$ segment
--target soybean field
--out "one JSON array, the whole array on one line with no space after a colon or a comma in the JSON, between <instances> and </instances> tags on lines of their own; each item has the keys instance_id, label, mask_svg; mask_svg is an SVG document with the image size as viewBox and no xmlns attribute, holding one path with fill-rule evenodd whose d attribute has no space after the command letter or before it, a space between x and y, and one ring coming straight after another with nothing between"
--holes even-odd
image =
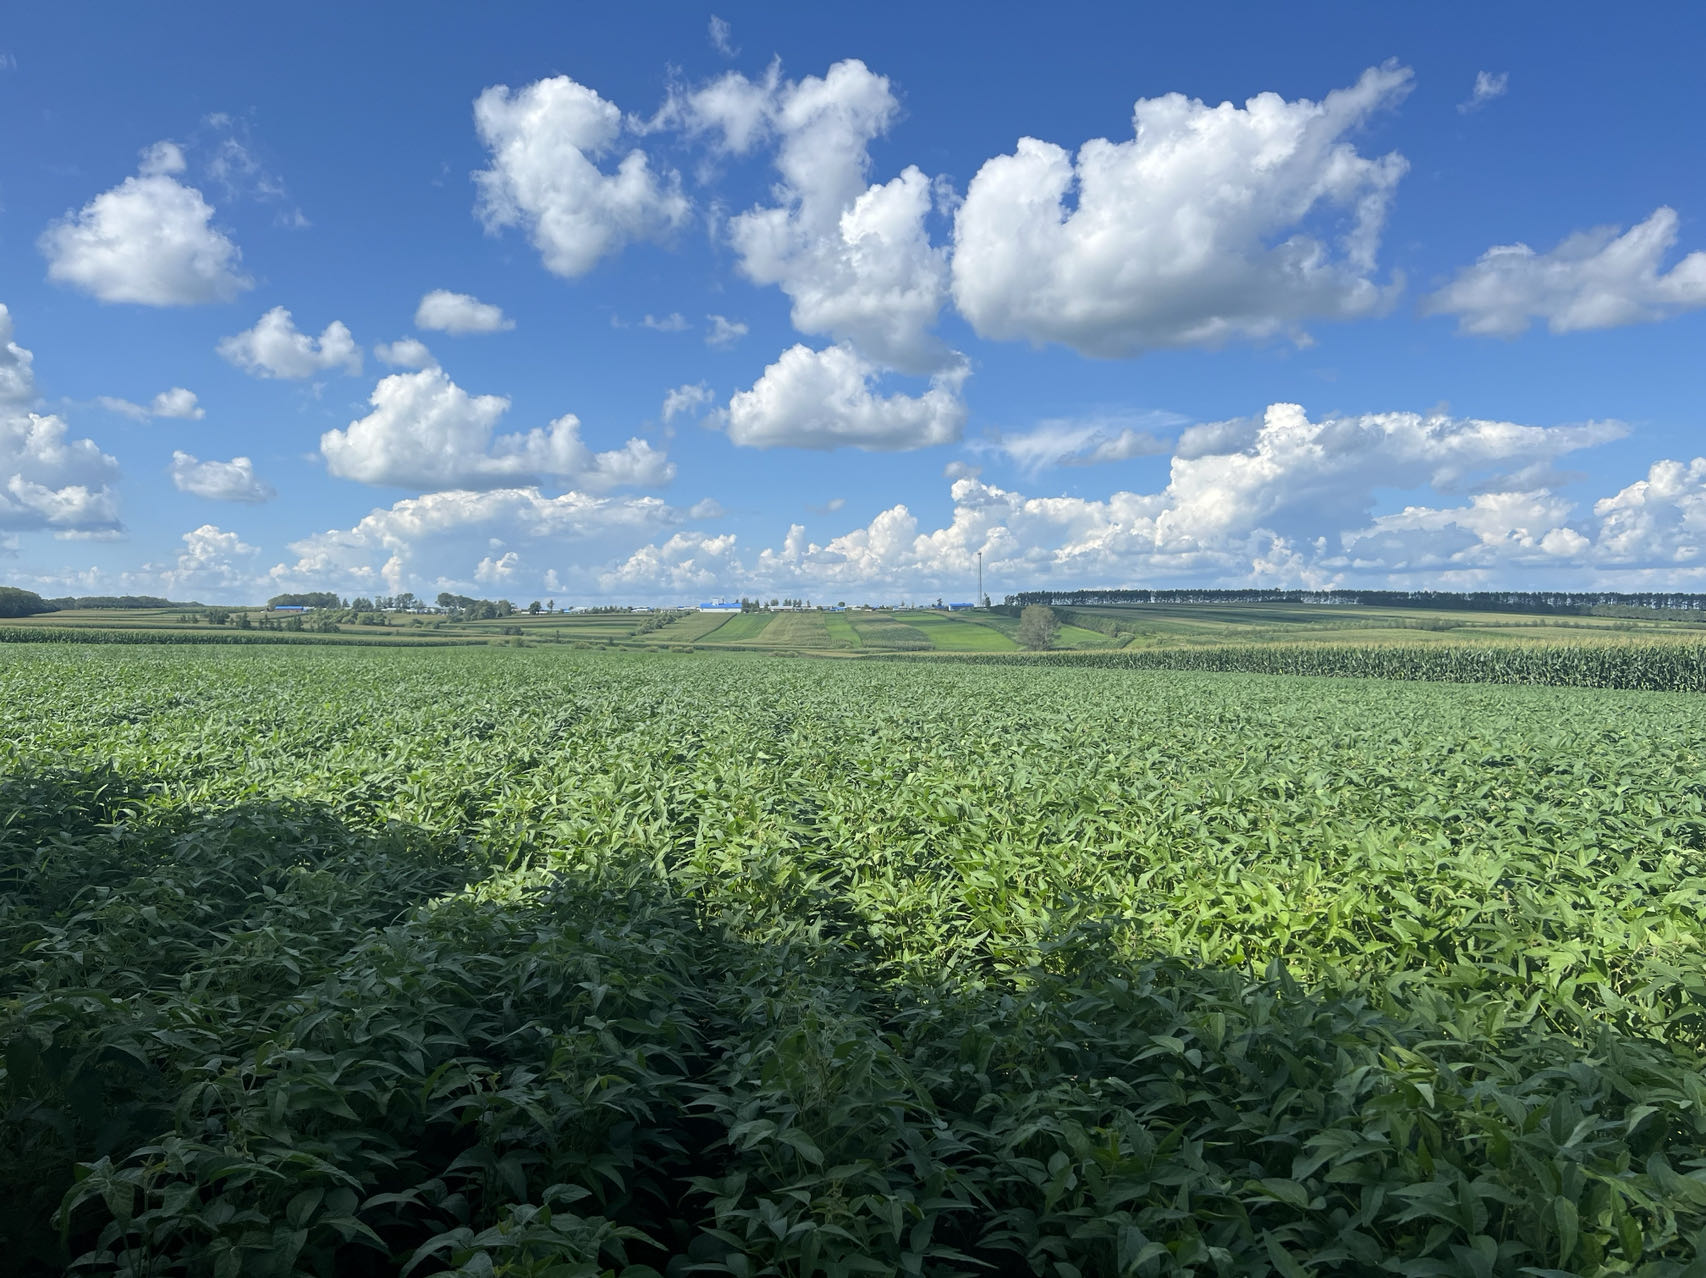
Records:
<instances>
[{"instance_id":1,"label":"soybean field","mask_svg":"<svg viewBox=\"0 0 1706 1278\"><path fill-rule=\"evenodd\" d=\"M0 645L0 1228L12 1272L235 1275L1283 1275L1697 1275L1706 1234L1706 705L1696 693L1412 682L1000 659L786 660L764 655L526 648L13 645ZM837 618L833 641L907 653L911 635Z\"/></svg>"}]
</instances>

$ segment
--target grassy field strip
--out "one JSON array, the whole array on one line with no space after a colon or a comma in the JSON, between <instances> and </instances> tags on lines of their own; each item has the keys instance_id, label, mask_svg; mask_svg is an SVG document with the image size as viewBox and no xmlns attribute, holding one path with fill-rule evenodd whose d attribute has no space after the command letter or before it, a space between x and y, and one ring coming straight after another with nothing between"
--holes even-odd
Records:
<instances>
[{"instance_id":1,"label":"grassy field strip","mask_svg":"<svg viewBox=\"0 0 1706 1278\"><path fill-rule=\"evenodd\" d=\"M703 637L705 642L716 643L749 642L758 639L778 614L770 613L748 612L728 616L724 622Z\"/></svg>"},{"instance_id":2,"label":"grassy field strip","mask_svg":"<svg viewBox=\"0 0 1706 1278\"><path fill-rule=\"evenodd\" d=\"M852 623L845 614L826 614L825 619L825 631L838 648L851 649L862 647L863 642Z\"/></svg>"},{"instance_id":3,"label":"grassy field strip","mask_svg":"<svg viewBox=\"0 0 1706 1278\"><path fill-rule=\"evenodd\" d=\"M1121 646L1121 641L1117 638L1098 631L1071 625L1062 625L1058 633L1057 643L1066 647L1095 649L1117 647Z\"/></svg>"},{"instance_id":4,"label":"grassy field strip","mask_svg":"<svg viewBox=\"0 0 1706 1278\"><path fill-rule=\"evenodd\" d=\"M728 619L727 614L689 612L671 621L660 629L638 637L640 642L648 644L668 644L691 643L701 639L724 624Z\"/></svg>"},{"instance_id":5,"label":"grassy field strip","mask_svg":"<svg viewBox=\"0 0 1706 1278\"><path fill-rule=\"evenodd\" d=\"M617 613L540 614L536 616L517 612L506 617L451 623L456 629L477 632L502 633L505 628L519 628L523 634L545 634L560 633L577 637L627 637L639 626L649 614Z\"/></svg>"},{"instance_id":6,"label":"grassy field strip","mask_svg":"<svg viewBox=\"0 0 1706 1278\"><path fill-rule=\"evenodd\" d=\"M964 621L953 615L936 612L907 612L896 614L896 619L922 632L936 650L969 652L986 651L1014 651L1017 646L1009 637L996 627Z\"/></svg>"},{"instance_id":7,"label":"grassy field strip","mask_svg":"<svg viewBox=\"0 0 1706 1278\"><path fill-rule=\"evenodd\" d=\"M1622 635L1658 642L1668 638L1697 643L1703 636L1701 623L1660 619L1539 616L1530 614L1289 604L1172 604L1144 606L1089 606L1060 609L1063 619L1083 618L1111 624L1130 636L1130 645L1139 647L1173 641L1208 644L1284 642L1294 640L1352 643L1374 642L1434 643L1476 640L1577 643Z\"/></svg>"},{"instance_id":8,"label":"grassy field strip","mask_svg":"<svg viewBox=\"0 0 1706 1278\"><path fill-rule=\"evenodd\" d=\"M825 650L843 646L832 638L825 623L825 614L813 612L791 612L778 614L762 635L764 642L778 646L800 650Z\"/></svg>"},{"instance_id":9,"label":"grassy field strip","mask_svg":"<svg viewBox=\"0 0 1706 1278\"><path fill-rule=\"evenodd\" d=\"M867 649L891 651L934 651L934 645L922 629L904 623L887 614L862 614L851 618L853 628L860 638L861 646Z\"/></svg>"},{"instance_id":10,"label":"grassy field strip","mask_svg":"<svg viewBox=\"0 0 1706 1278\"><path fill-rule=\"evenodd\" d=\"M1697 646L1706 636L1699 624L1665 619L1537 616L1316 605L1221 604L1062 608L1056 647L1087 652L1123 647L1137 654L1153 650L1234 647L1338 646L1402 651L1549 644L1569 648L1597 645ZM916 609L895 612L748 613L733 620L718 614L621 612L526 613L478 621L454 621L435 615L392 616L387 626L364 626L345 618L337 635L305 631L264 632L315 637L310 641L379 643L460 640L507 645L540 643L669 648L707 643L733 650L752 648L835 655L936 651L948 655L1012 651L1019 619L998 609L955 613ZM241 627L210 625L201 613L186 622L184 609L90 609L0 620L0 642L29 642L36 636L69 642L68 632L80 632L87 642L244 642L219 638ZM248 609L251 619L267 615Z\"/></svg>"}]
</instances>

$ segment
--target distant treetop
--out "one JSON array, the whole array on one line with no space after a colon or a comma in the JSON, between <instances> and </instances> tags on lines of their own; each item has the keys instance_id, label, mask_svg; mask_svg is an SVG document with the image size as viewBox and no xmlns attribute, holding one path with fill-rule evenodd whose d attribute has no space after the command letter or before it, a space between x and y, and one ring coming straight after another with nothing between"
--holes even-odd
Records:
<instances>
[{"instance_id":1,"label":"distant treetop","mask_svg":"<svg viewBox=\"0 0 1706 1278\"><path fill-rule=\"evenodd\" d=\"M176 602L160 597L127 595L123 596L104 596L64 597L46 600L52 610L198 608L204 606L194 601Z\"/></svg>"},{"instance_id":2,"label":"distant treetop","mask_svg":"<svg viewBox=\"0 0 1706 1278\"><path fill-rule=\"evenodd\" d=\"M1006 595L1007 606L1021 607L1033 604L1076 606L1153 604L1254 603L1303 603L1562 614L1578 614L1609 606L1663 610L1706 611L1706 595L1662 591L1636 592L1481 591L1477 592L1368 590L1192 589L1102 588L1064 591L1042 590Z\"/></svg>"},{"instance_id":3,"label":"distant treetop","mask_svg":"<svg viewBox=\"0 0 1706 1278\"><path fill-rule=\"evenodd\" d=\"M0 587L0 617L23 617L54 611L54 607L33 592L13 587Z\"/></svg>"},{"instance_id":4,"label":"distant treetop","mask_svg":"<svg viewBox=\"0 0 1706 1278\"><path fill-rule=\"evenodd\" d=\"M493 600L478 599L442 591L436 598L437 606L450 614L454 620L486 620L509 616L516 612L513 603L505 599Z\"/></svg>"}]
</instances>

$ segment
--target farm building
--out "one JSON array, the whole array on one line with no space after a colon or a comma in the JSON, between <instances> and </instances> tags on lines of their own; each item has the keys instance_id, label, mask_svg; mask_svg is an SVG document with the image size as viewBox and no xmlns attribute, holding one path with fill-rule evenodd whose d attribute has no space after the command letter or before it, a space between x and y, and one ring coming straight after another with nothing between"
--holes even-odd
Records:
<instances>
[{"instance_id":1,"label":"farm building","mask_svg":"<svg viewBox=\"0 0 1706 1278\"><path fill-rule=\"evenodd\" d=\"M965 602L959 603L949 603L946 608L952 612L972 610L976 607L973 603Z\"/></svg>"},{"instance_id":2,"label":"farm building","mask_svg":"<svg viewBox=\"0 0 1706 1278\"><path fill-rule=\"evenodd\" d=\"M738 613L743 610L739 602L731 603L723 601L703 602L698 605L698 611L713 613Z\"/></svg>"}]
</instances>

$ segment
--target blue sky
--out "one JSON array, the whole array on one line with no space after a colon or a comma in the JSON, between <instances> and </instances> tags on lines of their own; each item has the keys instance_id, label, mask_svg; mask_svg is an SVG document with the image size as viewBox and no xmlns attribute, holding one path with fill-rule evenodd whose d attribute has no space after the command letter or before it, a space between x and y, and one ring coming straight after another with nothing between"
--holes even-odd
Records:
<instances>
[{"instance_id":1,"label":"blue sky","mask_svg":"<svg viewBox=\"0 0 1706 1278\"><path fill-rule=\"evenodd\" d=\"M751 594L887 601L969 595L979 550L991 594L1041 585L1289 585L1706 589L1706 445L1699 432L1706 363L1706 150L1694 95L1706 21L1695 6L1642 7L1609 24L1590 6L931 6L300 6L259 15L188 3L163 10L70 3L17 11L0 24L0 329L0 580L49 593L144 593L238 602L294 589L662 602Z\"/></svg>"}]
</instances>

